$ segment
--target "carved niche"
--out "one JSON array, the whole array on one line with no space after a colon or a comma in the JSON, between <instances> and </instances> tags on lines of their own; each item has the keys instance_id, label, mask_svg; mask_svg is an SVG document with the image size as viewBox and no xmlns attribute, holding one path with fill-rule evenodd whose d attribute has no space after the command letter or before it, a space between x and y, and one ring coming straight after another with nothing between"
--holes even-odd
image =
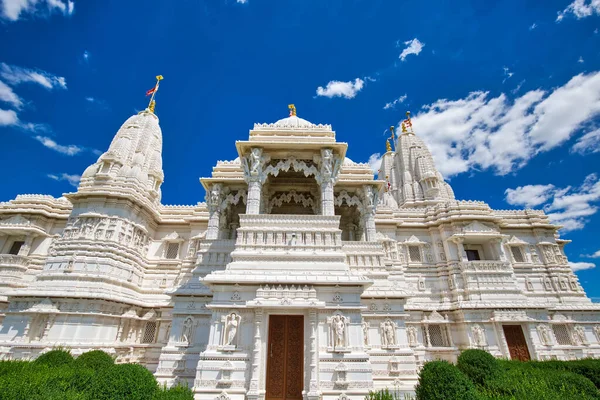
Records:
<instances>
[{"instance_id":1,"label":"carved niche","mask_svg":"<svg viewBox=\"0 0 600 400\"><path fill-rule=\"evenodd\" d=\"M397 348L397 337L396 330L397 326L395 322L388 318L380 324L380 329L382 348Z\"/></svg>"},{"instance_id":2,"label":"carved niche","mask_svg":"<svg viewBox=\"0 0 600 400\"><path fill-rule=\"evenodd\" d=\"M340 313L337 313L328 319L329 327L329 342L328 351L337 352L341 352L350 351L348 348L349 339L348 334L348 329L349 319Z\"/></svg>"}]
</instances>

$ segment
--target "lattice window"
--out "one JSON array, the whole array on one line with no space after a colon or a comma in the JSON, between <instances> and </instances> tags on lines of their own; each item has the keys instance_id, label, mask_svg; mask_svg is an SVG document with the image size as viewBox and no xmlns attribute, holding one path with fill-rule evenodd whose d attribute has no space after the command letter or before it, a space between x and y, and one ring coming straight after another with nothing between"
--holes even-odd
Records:
<instances>
[{"instance_id":1,"label":"lattice window","mask_svg":"<svg viewBox=\"0 0 600 400\"><path fill-rule=\"evenodd\" d=\"M561 324L559 325L552 325L552 327L556 340L559 345L572 345L571 336L569 335L569 331L567 325Z\"/></svg>"},{"instance_id":2,"label":"lattice window","mask_svg":"<svg viewBox=\"0 0 600 400\"><path fill-rule=\"evenodd\" d=\"M522 249L520 246L510 246L510 248L514 261L518 263L523 263L526 261L525 260Z\"/></svg>"},{"instance_id":3,"label":"lattice window","mask_svg":"<svg viewBox=\"0 0 600 400\"><path fill-rule=\"evenodd\" d=\"M414 245L409 245L408 248L409 258L411 262L421 262L422 260L420 248L420 246Z\"/></svg>"},{"instance_id":4,"label":"lattice window","mask_svg":"<svg viewBox=\"0 0 600 400\"><path fill-rule=\"evenodd\" d=\"M428 327L429 331L429 335L430 343L432 347L448 347L449 345L447 337L446 327L441 325L429 325Z\"/></svg>"},{"instance_id":5,"label":"lattice window","mask_svg":"<svg viewBox=\"0 0 600 400\"><path fill-rule=\"evenodd\" d=\"M157 322L151 321L150 321L146 323L146 324L142 340L142 343L154 343L156 331L157 329Z\"/></svg>"},{"instance_id":6,"label":"lattice window","mask_svg":"<svg viewBox=\"0 0 600 400\"><path fill-rule=\"evenodd\" d=\"M177 259L178 257L180 243L176 242L169 242L167 245L166 258L169 259Z\"/></svg>"}]
</instances>

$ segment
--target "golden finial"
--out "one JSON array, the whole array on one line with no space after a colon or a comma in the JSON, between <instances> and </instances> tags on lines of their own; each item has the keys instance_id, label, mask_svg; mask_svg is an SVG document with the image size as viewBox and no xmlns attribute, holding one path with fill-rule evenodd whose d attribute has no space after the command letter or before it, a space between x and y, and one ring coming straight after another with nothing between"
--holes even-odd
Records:
<instances>
[{"instance_id":1,"label":"golden finial","mask_svg":"<svg viewBox=\"0 0 600 400\"><path fill-rule=\"evenodd\" d=\"M148 105L148 110L153 113L154 113L155 109L156 102L153 100L151 100L149 106Z\"/></svg>"},{"instance_id":2,"label":"golden finial","mask_svg":"<svg viewBox=\"0 0 600 400\"><path fill-rule=\"evenodd\" d=\"M406 113L406 117L407 117L402 123L402 132L404 133L414 133L412 127L412 122L410 116L410 111L407 111ZM410 132L408 130L410 127Z\"/></svg>"},{"instance_id":3,"label":"golden finial","mask_svg":"<svg viewBox=\"0 0 600 400\"><path fill-rule=\"evenodd\" d=\"M392 149L390 144L389 137L386 141L386 151L388 152L392 151Z\"/></svg>"},{"instance_id":4,"label":"golden finial","mask_svg":"<svg viewBox=\"0 0 600 400\"><path fill-rule=\"evenodd\" d=\"M406 133L407 131L405 122L403 122L402 121L401 126L402 133Z\"/></svg>"},{"instance_id":5,"label":"golden finial","mask_svg":"<svg viewBox=\"0 0 600 400\"><path fill-rule=\"evenodd\" d=\"M292 116L296 116L296 108L294 104L289 104L288 107L290 111L290 117Z\"/></svg>"}]
</instances>

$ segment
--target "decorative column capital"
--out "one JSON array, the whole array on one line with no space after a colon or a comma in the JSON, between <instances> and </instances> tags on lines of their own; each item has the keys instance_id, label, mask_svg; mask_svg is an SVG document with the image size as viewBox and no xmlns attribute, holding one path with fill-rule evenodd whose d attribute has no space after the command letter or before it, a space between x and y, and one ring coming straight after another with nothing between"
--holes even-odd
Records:
<instances>
[{"instance_id":1,"label":"decorative column capital","mask_svg":"<svg viewBox=\"0 0 600 400\"><path fill-rule=\"evenodd\" d=\"M265 174L264 169L265 165L271 158L267 155L263 155L263 149L258 147L253 147L249 153L241 158L241 161L244 172L244 178L247 183L254 182L259 182L262 184L266 180L267 174Z\"/></svg>"}]
</instances>

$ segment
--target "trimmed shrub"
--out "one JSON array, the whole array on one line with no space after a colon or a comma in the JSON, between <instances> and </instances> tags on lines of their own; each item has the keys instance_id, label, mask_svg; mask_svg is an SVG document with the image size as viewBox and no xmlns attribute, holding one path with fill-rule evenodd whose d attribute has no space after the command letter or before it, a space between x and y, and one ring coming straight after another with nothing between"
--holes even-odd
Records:
<instances>
[{"instance_id":1,"label":"trimmed shrub","mask_svg":"<svg viewBox=\"0 0 600 400\"><path fill-rule=\"evenodd\" d=\"M473 382L479 385L483 385L486 380L497 376L500 370L497 359L489 353L485 351L476 349L468 349L470 350L463 351L458 358L457 367Z\"/></svg>"},{"instance_id":2,"label":"trimmed shrub","mask_svg":"<svg viewBox=\"0 0 600 400\"><path fill-rule=\"evenodd\" d=\"M566 363L569 371L579 374L586 377L588 379L594 384L597 389L600 389L600 360L596 359L582 359L584 360L569 361Z\"/></svg>"},{"instance_id":3,"label":"trimmed shrub","mask_svg":"<svg viewBox=\"0 0 600 400\"><path fill-rule=\"evenodd\" d=\"M431 400L450 399L477 400L478 396L473 383L455 366L445 361L432 361L425 364L420 374L418 384L415 390L417 400Z\"/></svg>"},{"instance_id":4,"label":"trimmed shrub","mask_svg":"<svg viewBox=\"0 0 600 400\"><path fill-rule=\"evenodd\" d=\"M64 365L71 364L74 360L72 356L69 351L61 349L55 349L41 355L34 361L34 363L47 365L52 367L56 367Z\"/></svg>"},{"instance_id":5,"label":"trimmed shrub","mask_svg":"<svg viewBox=\"0 0 600 400\"><path fill-rule=\"evenodd\" d=\"M153 400L193 400L194 396L192 390L186 386L179 385L168 389L165 387L160 388L154 395Z\"/></svg>"},{"instance_id":6,"label":"trimmed shrub","mask_svg":"<svg viewBox=\"0 0 600 400\"><path fill-rule=\"evenodd\" d=\"M151 400L158 389L158 385L152 373L142 366L137 364L121 364L114 365L99 372L93 382L88 389L88 394L96 400L110 400L117 399L140 400Z\"/></svg>"},{"instance_id":7,"label":"trimmed shrub","mask_svg":"<svg viewBox=\"0 0 600 400\"><path fill-rule=\"evenodd\" d=\"M505 362L503 366L508 366L507 370L500 372L496 377L486 380L484 386L479 388L485 399L495 399L558 400L587 400L600 399L599 394L592 383L585 377L564 371L558 371L549 369L545 370L534 367L529 363L513 362Z\"/></svg>"},{"instance_id":8,"label":"trimmed shrub","mask_svg":"<svg viewBox=\"0 0 600 400\"><path fill-rule=\"evenodd\" d=\"M114 359L110 355L103 351L99 350L94 350L85 353L81 355L75 359L75 365L79 368L89 368L95 371L99 371L106 368L109 368L114 365Z\"/></svg>"}]
</instances>

